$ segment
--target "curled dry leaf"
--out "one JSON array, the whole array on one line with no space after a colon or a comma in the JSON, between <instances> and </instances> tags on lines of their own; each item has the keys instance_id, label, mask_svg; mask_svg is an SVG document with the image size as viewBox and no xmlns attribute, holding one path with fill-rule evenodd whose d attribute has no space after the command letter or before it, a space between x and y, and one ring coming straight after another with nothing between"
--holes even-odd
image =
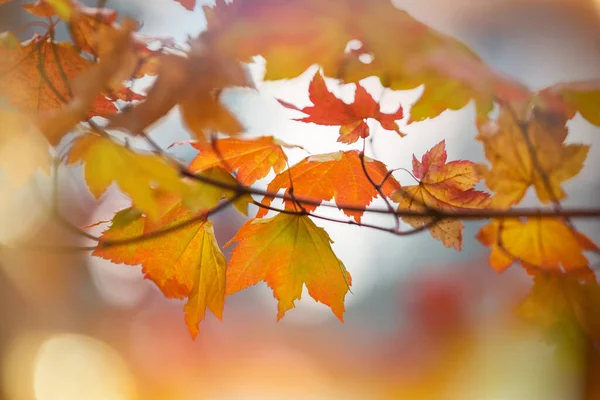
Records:
<instances>
[{"instance_id":1,"label":"curled dry leaf","mask_svg":"<svg viewBox=\"0 0 600 400\"><path fill-rule=\"evenodd\" d=\"M447 162L447 156L444 140L425 153L420 162L413 154L413 174L419 181L419 185L405 186L392 193L391 199L399 203L398 210L403 211L427 212L477 209L486 208L489 204L489 194L473 189L480 179L475 170L475 164L470 161L462 160ZM459 252L462 248L462 232L464 225L462 221L455 219L441 219L429 228L431 235L442 242L447 247L454 247ZM415 228L419 228L431 224L435 221L434 217L403 217L403 221Z\"/></svg>"},{"instance_id":2,"label":"curled dry leaf","mask_svg":"<svg viewBox=\"0 0 600 400\"><path fill-rule=\"evenodd\" d=\"M370 130L365 120L371 118L377 120L384 129L392 130L404 137L395 121L403 118L403 111L401 107L394 113L390 114L382 113L379 105L367 91L360 84L356 85L355 97L353 103L347 104L328 90L324 79L318 71L311 80L309 88L309 97L314 105L301 109L289 103L279 100L281 104L288 108L308 114L308 117L296 119L302 122L313 123L320 125L340 126L338 142L350 144L369 136Z\"/></svg>"},{"instance_id":3,"label":"curled dry leaf","mask_svg":"<svg viewBox=\"0 0 600 400\"><path fill-rule=\"evenodd\" d=\"M524 267L533 270L563 270L568 271L588 269L588 259L583 255L584 251L599 251L598 247L586 236L567 225L560 218L529 218L523 221L517 219L495 220L482 228L476 236L482 244L492 249L489 259L490 265L499 272L503 271L515 262L520 261Z\"/></svg>"},{"instance_id":4,"label":"curled dry leaf","mask_svg":"<svg viewBox=\"0 0 600 400\"><path fill-rule=\"evenodd\" d=\"M351 285L351 278L343 263L336 257L331 248L332 241L325 230L315 225L309 217L285 214L280 214L272 218L249 220L226 246L234 242L238 243L233 251L226 272L226 295L240 291L261 281L265 281L273 291L273 295L278 301L278 319L282 318L286 311L294 307L295 300L300 299L303 286L306 285L309 295L314 299L330 307L335 315L343 322L344 299Z\"/></svg>"},{"instance_id":5,"label":"curled dry leaf","mask_svg":"<svg viewBox=\"0 0 600 400\"><path fill-rule=\"evenodd\" d=\"M352 205L356 207L367 207L378 194L377 190L365 175L358 150L340 152L310 156L290 168L278 174L267 186L267 190L273 192L286 189L284 194L297 196L301 207L308 212L314 211L318 206L302 203L302 199L320 202L333 199L345 214L360 222L363 211L343 209L343 205ZM373 182L377 185L383 183L381 189L386 196L400 188L400 184L393 176L389 175L386 166L379 161L364 157L364 164L366 171ZM297 210L297 206L290 200L285 200L286 209ZM261 203L267 206L273 201L273 197L264 197ZM256 217L263 217L268 213L267 209L261 208Z\"/></svg>"}]
</instances>

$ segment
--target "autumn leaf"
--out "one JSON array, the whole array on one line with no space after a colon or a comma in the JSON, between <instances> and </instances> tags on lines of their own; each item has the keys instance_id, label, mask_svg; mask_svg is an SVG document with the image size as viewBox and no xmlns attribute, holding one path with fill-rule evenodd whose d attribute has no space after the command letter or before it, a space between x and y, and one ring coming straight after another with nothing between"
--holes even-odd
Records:
<instances>
[{"instance_id":1,"label":"autumn leaf","mask_svg":"<svg viewBox=\"0 0 600 400\"><path fill-rule=\"evenodd\" d=\"M49 173L52 161L49 151L49 145L37 128L35 124L26 116L15 111L7 110L0 108L0 167L12 180L17 185L21 185L29 179L33 173L40 170L47 174Z\"/></svg>"},{"instance_id":2,"label":"autumn leaf","mask_svg":"<svg viewBox=\"0 0 600 400\"><path fill-rule=\"evenodd\" d=\"M243 185L251 185L260 179L265 178L272 169L276 174L284 170L287 164L287 157L282 147L291 148L300 146L292 146L270 136L264 136L254 139L242 140L234 138L215 139L214 144L205 142L191 142L192 146L201 152L191 161L188 169L192 172L199 172L215 166L219 166L228 169L231 173L236 172L236 180Z\"/></svg>"},{"instance_id":3,"label":"autumn leaf","mask_svg":"<svg viewBox=\"0 0 600 400\"><path fill-rule=\"evenodd\" d=\"M344 298L351 285L351 278L342 262L336 257L331 248L332 241L325 230L315 225L309 217L285 214L279 214L273 218L249 220L226 246L238 242L227 267L226 291L227 295L240 291L261 281L265 281L273 291L274 296L278 301L278 320L282 318L286 311L294 307L294 302L301 297L303 285L307 287L309 295L314 299L330 307L336 316L343 322Z\"/></svg>"},{"instance_id":4,"label":"autumn leaf","mask_svg":"<svg viewBox=\"0 0 600 400\"><path fill-rule=\"evenodd\" d=\"M369 118L377 120L385 130L393 130L401 136L405 136L400 131L399 127L395 121L403 118L403 111L401 107L394 113L390 114L382 113L378 104L373 98L360 84L356 85L355 97L353 103L347 104L329 91L321 74L317 72L311 81L309 88L309 97L314 105L301 109L289 103L280 100L280 103L286 107L308 114L308 116L297 120L307 123L311 122L319 125L340 126L340 135L337 142L350 144L369 136L370 130L365 120Z\"/></svg>"},{"instance_id":5,"label":"autumn leaf","mask_svg":"<svg viewBox=\"0 0 600 400\"><path fill-rule=\"evenodd\" d=\"M492 267L499 272L503 271L515 262L520 261L524 267L534 270L561 270L570 271L588 268L588 261L582 252L587 251L599 251L598 247L586 236L567 225L561 218L529 218L524 221L517 219L495 220L482 228L475 237L484 245L492 248L489 260Z\"/></svg>"},{"instance_id":6,"label":"autumn leaf","mask_svg":"<svg viewBox=\"0 0 600 400\"><path fill-rule=\"evenodd\" d=\"M221 89L230 86L250 86L243 68L237 62L224 58L212 49L209 44L199 38L192 43L192 48L187 58L174 55L166 55L160 59L157 80L148 93L145 101L112 118L111 127L124 129L133 134L138 134L168 113L175 105L179 104L184 122L198 140L205 140L205 135L211 132L222 132L233 136L242 132L242 127L235 117L219 102L218 94Z\"/></svg>"},{"instance_id":7,"label":"autumn leaf","mask_svg":"<svg viewBox=\"0 0 600 400\"><path fill-rule=\"evenodd\" d=\"M10 105L27 112L39 112L60 109L72 100L71 84L73 79L91 66L92 62L82 57L72 44L65 42L57 43L44 36L36 36L24 44L19 44L18 39L10 34L6 34L0 41L0 97L6 97ZM95 97L90 100L89 115L107 115L115 112L116 108L112 102L103 96Z\"/></svg>"},{"instance_id":8,"label":"autumn leaf","mask_svg":"<svg viewBox=\"0 0 600 400\"><path fill-rule=\"evenodd\" d=\"M122 28L105 30L103 38L111 44L102 52L103 56L99 62L91 66L74 79L69 88L69 92L73 94L73 100L60 109L40 115L39 127L54 145L80 121L90 116L89 108L96 98L101 97L108 101L103 95L106 91L114 93L123 92L123 81L131 77L136 69L138 61L132 35L132 31L138 26L134 20L125 19Z\"/></svg>"},{"instance_id":9,"label":"autumn leaf","mask_svg":"<svg viewBox=\"0 0 600 400\"><path fill-rule=\"evenodd\" d=\"M447 162L447 156L444 140L425 153L421 162L413 154L413 173L415 178L419 180L418 185L404 186L393 193L391 197L395 202L399 203L398 211L411 211L425 213L429 211L454 211L486 208L489 204L489 194L473 189L480 179L475 170L475 164L470 161L462 160ZM428 229L433 237L439 240L447 247L453 247L459 252L462 248L462 232L464 225L462 221L455 219L448 219L435 222L434 217L403 217L404 221L413 227L418 228L432 224Z\"/></svg>"},{"instance_id":10,"label":"autumn leaf","mask_svg":"<svg viewBox=\"0 0 600 400\"><path fill-rule=\"evenodd\" d=\"M178 170L170 165L160 156L153 154L144 154L136 153L120 145L106 137L91 133L87 133L76 141L69 153L68 164L84 163L84 176L91 193L98 199L114 181L122 191L130 197L134 206L145 212L152 218L159 218L159 208L154 191L155 187L182 197L189 195L190 189L180 178Z\"/></svg>"},{"instance_id":11,"label":"autumn leaf","mask_svg":"<svg viewBox=\"0 0 600 400\"><path fill-rule=\"evenodd\" d=\"M352 16L350 12L345 6L345 1L333 2L325 2L317 0L290 0L286 1L268 0L255 0L251 1L239 0L229 3L222 0L217 0L214 7L203 6L207 22L208 33L213 39L216 47L221 54L249 63L253 56L260 55L267 60L265 80L289 79L301 75L310 65L319 64L327 77L340 70L346 57L344 51L348 42L353 38L346 27Z\"/></svg>"},{"instance_id":12,"label":"autumn leaf","mask_svg":"<svg viewBox=\"0 0 600 400\"><path fill-rule=\"evenodd\" d=\"M352 151L340 152L310 156L290 168L280 173L268 184L267 191L276 192L282 189L286 189L285 193L291 196L293 186L293 194L301 199L319 202L335 199L336 204L342 209L344 213L359 222L364 211L350 210L344 209L343 205L351 205L355 207L367 207L378 194L377 190L365 175L361 161L359 151L353 150ZM400 184L393 176L389 175L386 166L379 161L364 157L364 166L371 180L378 186L385 180L381 188L384 194L388 197L394 191L400 188ZM314 211L317 207L316 205L306 204L300 200L303 209L308 212ZM266 206L270 205L273 199L267 196L262 199L262 204ZM294 202L286 199L285 204L287 209L294 209ZM256 217L263 217L269 211L265 208L261 208Z\"/></svg>"},{"instance_id":13,"label":"autumn leaf","mask_svg":"<svg viewBox=\"0 0 600 400\"><path fill-rule=\"evenodd\" d=\"M152 280L168 298L189 298L184 308L186 323L193 338L199 333L199 323L204 319L207 307L217 318L222 319L225 291L225 269L226 261L216 241L212 224L199 214L189 212L174 196L162 196L159 201L161 216L159 220L153 221L143 216L136 210L131 208L123 210L116 214L109 229L103 233L99 247L91 254L111 261L131 265L141 264L145 277ZM188 226L158 236L146 238L142 241L107 247L102 246L107 242L136 238L142 235L151 235L179 225L189 221Z\"/></svg>"},{"instance_id":14,"label":"autumn leaf","mask_svg":"<svg viewBox=\"0 0 600 400\"><path fill-rule=\"evenodd\" d=\"M562 125L548 125L541 120L535 119L524 125L517 123L513 115L503 107L497 120L491 120L481 125L477 139L483 143L486 157L491 164L491 168L483 165L477 167L477 171L485 180L486 185L494 194L491 203L493 207L505 208L519 203L529 187L533 186L540 201L547 203L565 198L566 194L560 186L563 182L577 175L583 167L589 149L588 145L572 144L565 145L563 141L567 135L567 128ZM548 189L546 183L550 184L551 193Z\"/></svg>"},{"instance_id":15,"label":"autumn leaf","mask_svg":"<svg viewBox=\"0 0 600 400\"><path fill-rule=\"evenodd\" d=\"M344 0L325 3L315 0L289 0L284 2L272 0L237 0L230 4L222 0L213 7L204 7L209 31L221 53L249 62L252 56L260 55L267 60L265 80L290 79L301 74L314 64L321 65L325 75L341 79L345 82L358 82L366 77L378 76L384 85L394 90L416 89L424 84L424 93L412 107L409 122L420 121L437 116L445 110L459 110L475 99L478 115L485 116L493 109L493 84L478 85L457 74L457 70L448 70L437 60L458 60L463 63L477 64L481 70L486 68L477 55L464 44L429 27L387 1ZM346 53L346 46L352 40L358 40L362 46L357 50ZM360 56L367 54L373 59L368 63L363 62ZM444 50L443 58L438 55L440 47Z\"/></svg>"}]
</instances>

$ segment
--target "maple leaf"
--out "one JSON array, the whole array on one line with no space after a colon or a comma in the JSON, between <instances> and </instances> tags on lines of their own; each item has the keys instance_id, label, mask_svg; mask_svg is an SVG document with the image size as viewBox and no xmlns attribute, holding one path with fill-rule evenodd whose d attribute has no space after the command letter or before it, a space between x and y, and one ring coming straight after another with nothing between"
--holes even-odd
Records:
<instances>
[{"instance_id":1,"label":"maple leaf","mask_svg":"<svg viewBox=\"0 0 600 400\"><path fill-rule=\"evenodd\" d=\"M498 120L491 120L481 125L477 139L483 143L486 157L491 162L491 168L480 164L476 170L485 180L487 187L494 192L491 206L502 208L520 203L530 185L534 187L538 198L544 203L562 199L567 196L560 186L563 182L577 175L582 169L589 149L588 145L562 143L567 135L567 128L561 125L549 126L540 120L534 119L524 126L519 125L509 111L501 108ZM548 189L546 183L550 184L551 193Z\"/></svg>"},{"instance_id":2,"label":"maple leaf","mask_svg":"<svg viewBox=\"0 0 600 400\"><path fill-rule=\"evenodd\" d=\"M359 222L364 211L350 210L343 209L343 205L351 205L357 207L367 207L378 194L377 190L365 175L360 157L360 152L356 150L317 155L308 157L293 166L289 169L277 174L267 187L268 191L275 192L285 188L286 195L291 195L293 186L293 194L299 198L320 202L335 199L336 204L342 209L344 213ZM376 184L380 184L385 179L381 189L386 196L400 188L400 184L393 176L389 175L386 166L379 161L364 157L364 166L370 178ZM317 207L316 205L306 204L299 200L304 210L308 212L314 211ZM261 203L266 206L270 205L273 198L265 195ZM265 208L261 208L258 212L257 217L263 217L269 211ZM285 204L287 209L294 209L294 202L286 199Z\"/></svg>"},{"instance_id":3,"label":"maple leaf","mask_svg":"<svg viewBox=\"0 0 600 400\"><path fill-rule=\"evenodd\" d=\"M227 243L226 247L235 242L238 243L233 252L226 271L226 296L239 291L264 280L273 291L274 296L278 301L278 320L282 318L286 311L294 307L294 301L301 298L303 284L307 287L309 295L314 299L330 307L336 316L343 322L344 299L351 285L351 277L344 265L335 255L330 247L332 242L325 230L315 225L309 217L285 214L279 214L272 218L250 220L243 225L233 239Z\"/></svg>"},{"instance_id":4,"label":"maple leaf","mask_svg":"<svg viewBox=\"0 0 600 400\"><path fill-rule=\"evenodd\" d=\"M41 129L52 142L56 143L80 121L90 116L89 108L99 96L109 102L103 95L106 91L127 94L131 91L123 91L122 82L132 76L137 67L138 61L132 35L132 31L138 26L134 20L125 19L122 28L104 30L102 37L110 43L102 53L102 57L99 62L91 66L74 79L69 88L69 92L73 94L73 98L68 105L57 110L41 115L39 123Z\"/></svg>"},{"instance_id":5,"label":"maple leaf","mask_svg":"<svg viewBox=\"0 0 600 400\"><path fill-rule=\"evenodd\" d=\"M0 97L6 97L10 105L27 112L38 112L59 109L65 106L72 98L70 81L92 65L90 61L82 57L72 44L66 42L56 43L46 37L37 35L25 44L20 44L17 38L11 34L7 34L0 41ZM90 116L99 115L104 116L115 112L116 108L112 102L103 96L95 97L89 101L91 110L87 110Z\"/></svg>"},{"instance_id":6,"label":"maple leaf","mask_svg":"<svg viewBox=\"0 0 600 400\"><path fill-rule=\"evenodd\" d=\"M4 171L12 180L15 184L20 185L29 179L31 175L38 170L42 170L46 174L50 173L51 162L52 160L49 151L49 145L39 131L34 123L26 116L14 111L7 110L0 108L0 165Z\"/></svg>"},{"instance_id":7,"label":"maple leaf","mask_svg":"<svg viewBox=\"0 0 600 400\"><path fill-rule=\"evenodd\" d=\"M225 293L225 271L226 261L216 241L212 224L201 217L191 220L199 214L189 212L174 196L162 196L160 200L161 218L155 221L150 220L143 216L136 210L131 208L123 210L116 214L109 229L103 233L99 246L92 254L111 261L131 265L141 264L146 278L151 279L168 298L189 298L185 306L185 320L193 338L199 333L199 323L204 319L207 307L217 318L222 319ZM102 248L102 244L110 241L132 239L144 234L150 235L192 220L189 225L167 234L147 238L142 241Z\"/></svg>"},{"instance_id":8,"label":"maple leaf","mask_svg":"<svg viewBox=\"0 0 600 400\"><path fill-rule=\"evenodd\" d=\"M159 214L159 208L153 188L156 187L184 197L190 194L190 188L179 177L178 170L167 163L162 157L152 154L142 154L136 153L118 144L106 137L95 134L88 133L78 139L70 150L68 164L84 163L84 177L91 192L96 198L100 197L114 181L122 191L130 197L135 207L147 213L152 218L157 218Z\"/></svg>"},{"instance_id":9,"label":"maple leaf","mask_svg":"<svg viewBox=\"0 0 600 400\"><path fill-rule=\"evenodd\" d=\"M237 120L219 101L219 94L222 89L231 86L250 86L245 72L238 62L221 56L207 41L200 37L191 43L191 48L187 58L174 55L166 55L160 58L158 76L155 83L148 92L146 100L111 119L111 127L124 129L136 135L168 113L175 105L179 104L183 121L198 140L205 140L205 135L209 132L221 132L231 135L239 134L242 130L242 126Z\"/></svg>"},{"instance_id":10,"label":"maple leaf","mask_svg":"<svg viewBox=\"0 0 600 400\"><path fill-rule=\"evenodd\" d=\"M267 60L265 80L291 79L301 74L313 64L319 64L327 77L342 68L345 57L344 51L348 42L353 38L346 27L352 16L342 0L334 3L315 0L290 0L286 1L270 0L247 1L237 0L229 4L223 0L217 0L214 7L204 6L208 31L220 53L249 63L253 56L260 55Z\"/></svg>"},{"instance_id":11,"label":"maple leaf","mask_svg":"<svg viewBox=\"0 0 600 400\"><path fill-rule=\"evenodd\" d=\"M384 85L395 90L414 89L425 84L424 93L413 106L409 123L435 117L445 110L459 110L475 99L479 116L485 116L493 109L493 84L478 85L457 74L457 70L448 70L444 63L438 62L440 48L444 49L443 59L477 64L480 70L486 68L476 54L462 43L434 30L393 5L390 1L366 2L362 0L344 0L325 3L315 0L289 0L284 2L273 0L237 0L230 4L221 0L213 7L205 7L208 30L221 52L244 61L251 61L251 56L260 55L267 60L265 80L288 79L298 76L315 63L322 67L325 75L339 78L347 82L357 82L369 76L378 76ZM358 50L346 52L346 46L352 40L358 40L363 45ZM360 60L362 54L369 54L373 60L368 64Z\"/></svg>"},{"instance_id":12,"label":"maple leaf","mask_svg":"<svg viewBox=\"0 0 600 400\"><path fill-rule=\"evenodd\" d=\"M232 138L216 139L213 144L205 142L191 142L192 146L201 152L191 161L188 169L192 172L199 172L215 166L226 168L232 173L237 171L236 179L239 183L248 186L265 177L272 170L278 174L286 168L288 158L281 147L291 148L300 146L292 146L270 136L264 136L253 139L243 140Z\"/></svg>"},{"instance_id":13,"label":"maple leaf","mask_svg":"<svg viewBox=\"0 0 600 400\"><path fill-rule=\"evenodd\" d=\"M490 265L499 272L503 271L515 262L520 261L524 267L533 270L563 270L568 271L588 268L588 259L583 255L583 251L599 251L598 247L586 236L570 227L562 220L558 218L528 218L525 222L517 219L494 220L479 231L476 237L482 244L492 249L489 259Z\"/></svg>"},{"instance_id":14,"label":"maple leaf","mask_svg":"<svg viewBox=\"0 0 600 400\"><path fill-rule=\"evenodd\" d=\"M475 164L470 161L463 160L447 162L447 154L445 148L445 141L441 141L424 154L420 162L413 154L413 174L419 181L419 185L407 186L403 187L394 192L391 197L394 201L399 203L398 211L406 211L425 212L430 211L444 211L486 208L489 204L489 194L473 189L480 179L475 170ZM429 228L431 235L442 242L447 247L453 247L460 252L462 245L462 232L464 225L462 221L455 219L440 220ZM428 225L434 221L434 217L403 217L404 221L413 227L417 228Z\"/></svg>"},{"instance_id":15,"label":"maple leaf","mask_svg":"<svg viewBox=\"0 0 600 400\"><path fill-rule=\"evenodd\" d=\"M382 113L378 104L373 98L360 84L356 85L355 98L353 104L347 104L328 90L324 79L318 71L311 80L309 88L309 98L315 105L301 109L289 103L279 100L285 107L299 111L309 115L308 117L295 119L304 122L332 126L340 125L340 135L337 142L350 144L369 136L370 131L365 119L372 118L378 121L384 129L396 131L400 136L405 136L395 121L403 118L403 111L401 107L394 113L390 114Z\"/></svg>"}]
</instances>

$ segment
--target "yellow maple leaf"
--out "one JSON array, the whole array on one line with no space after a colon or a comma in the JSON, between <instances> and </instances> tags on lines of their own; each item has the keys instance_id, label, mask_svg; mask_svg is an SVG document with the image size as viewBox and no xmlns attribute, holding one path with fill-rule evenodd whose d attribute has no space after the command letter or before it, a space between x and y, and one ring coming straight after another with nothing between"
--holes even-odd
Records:
<instances>
[{"instance_id":1,"label":"yellow maple leaf","mask_svg":"<svg viewBox=\"0 0 600 400\"><path fill-rule=\"evenodd\" d=\"M144 154L136 153L120 145L106 137L95 134L88 133L77 140L70 151L68 160L69 164L84 163L84 175L88 186L91 192L96 198L100 197L114 181L124 193L130 196L134 206L147 213L152 218L158 217L159 211L156 196L153 190L155 187L174 194L184 197L189 194L190 188L180 179L178 170L165 161L161 156L153 154Z\"/></svg>"},{"instance_id":2,"label":"yellow maple leaf","mask_svg":"<svg viewBox=\"0 0 600 400\"><path fill-rule=\"evenodd\" d=\"M228 295L244 289L261 281L265 281L273 290L273 294L278 301L278 319L282 318L285 312L294 307L294 301L301 298L303 284L307 287L310 296L330 307L339 319L343 321L344 299L351 285L351 278L344 265L335 255L330 247L332 242L325 230L315 225L309 217L286 214L279 214L273 218L249 220L226 246L234 242L238 243L232 254L227 270L226 294Z\"/></svg>"},{"instance_id":3,"label":"yellow maple leaf","mask_svg":"<svg viewBox=\"0 0 600 400\"><path fill-rule=\"evenodd\" d=\"M568 271L588 268L588 261L582 252L587 251L599 251L598 247L586 236L570 227L560 218L529 218L525 221L515 219L495 220L481 229L476 236L481 243L492 248L489 260L491 266L499 272L503 271L515 262L520 261L524 267L534 270L558 270L563 269Z\"/></svg>"},{"instance_id":4,"label":"yellow maple leaf","mask_svg":"<svg viewBox=\"0 0 600 400\"><path fill-rule=\"evenodd\" d=\"M562 199L567 196L560 186L563 182L577 175L582 169L589 149L588 145L572 144L563 144L568 129L563 126L550 126L537 119L530 121L524 128L518 124L507 110L501 109L498 119L488 121L481 126L478 137L483 144L486 157L492 166L478 165L477 172L483 177L488 188L493 191L492 206L502 208L517 204L521 201L529 187L533 186L539 199L544 203ZM547 182L552 190L548 191Z\"/></svg>"}]
</instances>

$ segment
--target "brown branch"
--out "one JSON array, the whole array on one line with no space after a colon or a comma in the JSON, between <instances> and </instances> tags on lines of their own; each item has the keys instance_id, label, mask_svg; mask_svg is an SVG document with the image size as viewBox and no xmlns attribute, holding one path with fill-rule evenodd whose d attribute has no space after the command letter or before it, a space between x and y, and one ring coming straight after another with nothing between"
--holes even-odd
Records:
<instances>
[{"instance_id":1,"label":"brown branch","mask_svg":"<svg viewBox=\"0 0 600 400\"><path fill-rule=\"evenodd\" d=\"M365 163L364 155L366 145L366 141L363 141L363 150L359 153L359 157L363 173L369 182L376 191L384 201L388 210L392 213L395 213L395 208L382 190L382 186L385 182L389 176L388 173L382 182L378 184L374 182L374 181L368 172ZM395 230L400 232L400 217L394 215Z\"/></svg>"}]
</instances>

